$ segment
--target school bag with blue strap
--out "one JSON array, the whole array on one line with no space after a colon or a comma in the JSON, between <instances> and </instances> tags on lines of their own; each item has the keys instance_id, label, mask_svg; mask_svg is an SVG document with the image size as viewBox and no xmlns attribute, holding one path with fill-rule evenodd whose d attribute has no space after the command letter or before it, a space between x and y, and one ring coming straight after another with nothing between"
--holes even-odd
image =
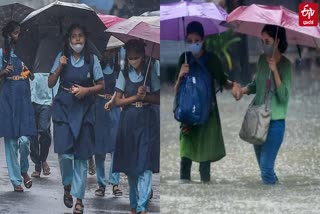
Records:
<instances>
[{"instance_id":1,"label":"school bag with blue strap","mask_svg":"<svg viewBox=\"0 0 320 214\"><path fill-rule=\"evenodd\" d=\"M181 80L178 91L175 97L174 106L174 116L176 120L184 124L193 126L205 124L208 120L210 112L215 101L213 73L208 71L207 66L208 62L210 59L211 54L208 53L202 57L204 57L204 60L195 59L191 52L187 52L187 61L189 65L189 71L186 77Z\"/></svg>"}]
</instances>

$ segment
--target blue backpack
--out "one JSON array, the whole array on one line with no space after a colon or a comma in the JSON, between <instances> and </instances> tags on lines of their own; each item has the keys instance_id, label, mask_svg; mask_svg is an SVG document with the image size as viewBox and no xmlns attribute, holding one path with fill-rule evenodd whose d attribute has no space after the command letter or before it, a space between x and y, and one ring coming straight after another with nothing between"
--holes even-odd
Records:
<instances>
[{"instance_id":1,"label":"blue backpack","mask_svg":"<svg viewBox=\"0 0 320 214\"><path fill-rule=\"evenodd\" d=\"M195 58L189 51L187 54L187 59L189 66L189 72L187 76L181 80L180 84L179 89L175 97L174 110L174 116L176 120L184 124L193 126L205 124L208 120L211 109L212 104L215 100L214 87L214 83L212 73L209 73L206 65L209 59L210 61L210 54L205 54L203 62Z\"/></svg>"}]
</instances>

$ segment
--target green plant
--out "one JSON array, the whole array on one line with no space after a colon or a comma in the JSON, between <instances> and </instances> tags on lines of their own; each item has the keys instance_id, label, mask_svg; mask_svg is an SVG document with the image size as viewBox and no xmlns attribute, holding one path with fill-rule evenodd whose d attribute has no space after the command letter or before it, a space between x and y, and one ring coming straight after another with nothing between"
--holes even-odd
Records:
<instances>
[{"instance_id":1,"label":"green plant","mask_svg":"<svg viewBox=\"0 0 320 214\"><path fill-rule=\"evenodd\" d=\"M241 41L241 38L239 37L235 37L232 29L228 31L221 34L212 35L207 38L206 42L206 46L207 50L211 51L218 55L220 58L224 58L226 61L228 65L229 70L231 70L233 66L231 57L229 52L229 48L236 43Z\"/></svg>"}]
</instances>

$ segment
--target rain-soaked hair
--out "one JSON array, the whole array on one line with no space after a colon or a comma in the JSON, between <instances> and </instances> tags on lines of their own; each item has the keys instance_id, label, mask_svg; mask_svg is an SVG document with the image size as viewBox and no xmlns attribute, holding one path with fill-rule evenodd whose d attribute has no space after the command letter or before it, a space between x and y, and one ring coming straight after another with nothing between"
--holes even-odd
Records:
<instances>
[{"instance_id":1,"label":"rain-soaked hair","mask_svg":"<svg viewBox=\"0 0 320 214\"><path fill-rule=\"evenodd\" d=\"M261 32L262 33L266 33L275 40L276 36L277 35L277 37L280 41L279 42L278 48L280 52L280 53L284 53L287 49L288 45L286 36L286 32L284 28L282 27L277 26L273 25L265 25ZM277 30L278 30L278 34L277 34Z\"/></svg>"},{"instance_id":2,"label":"rain-soaked hair","mask_svg":"<svg viewBox=\"0 0 320 214\"><path fill-rule=\"evenodd\" d=\"M84 53L84 57L85 63L90 64L90 54L88 48L88 43L87 41L89 34L85 27L81 25L77 24L72 24L68 29L66 34L64 38L64 42L63 53L67 58L69 58L71 53L72 53L72 50L69 43L70 43L72 33L75 29L79 29L81 30L85 37L85 43L83 51Z\"/></svg>"},{"instance_id":3,"label":"rain-soaked hair","mask_svg":"<svg viewBox=\"0 0 320 214\"><path fill-rule=\"evenodd\" d=\"M203 26L200 22L194 21L192 22L190 22L187 26L186 31L187 35L186 36L189 34L190 34L194 33L199 35L203 41L204 37L204 30Z\"/></svg>"},{"instance_id":4,"label":"rain-soaked hair","mask_svg":"<svg viewBox=\"0 0 320 214\"><path fill-rule=\"evenodd\" d=\"M126 42L124 47L126 51L125 60L125 64L123 74L126 79L128 78L129 66L128 60L127 57L128 52L134 52L143 57L141 62L143 67L142 72L143 76L146 72L147 67L147 63L145 57L145 44L142 40L134 39L133 39Z\"/></svg>"},{"instance_id":5,"label":"rain-soaked hair","mask_svg":"<svg viewBox=\"0 0 320 214\"><path fill-rule=\"evenodd\" d=\"M2 35L4 39L4 54L3 61L7 64L10 58L10 52L13 44L13 40L10 40L10 34L14 32L14 30L18 27L20 27L20 24L18 22L14 21L9 21L2 29Z\"/></svg>"}]
</instances>

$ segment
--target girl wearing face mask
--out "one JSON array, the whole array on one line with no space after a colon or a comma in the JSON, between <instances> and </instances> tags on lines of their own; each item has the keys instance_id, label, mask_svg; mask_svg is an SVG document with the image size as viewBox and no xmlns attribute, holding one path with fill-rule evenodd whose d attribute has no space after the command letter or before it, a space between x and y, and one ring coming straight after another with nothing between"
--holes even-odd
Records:
<instances>
[{"instance_id":1,"label":"girl wearing face mask","mask_svg":"<svg viewBox=\"0 0 320 214\"><path fill-rule=\"evenodd\" d=\"M270 125L266 142L262 146L254 145L254 148L261 175L262 180L264 184L276 184L278 179L274 171L275 160L283 140L285 129L285 120L288 108L288 103L291 92L292 76L292 67L291 63L283 54L286 50L288 45L286 38L286 33L284 28L271 25L265 25L261 33L261 36L264 47L264 54L260 56L255 77L252 83L241 89L241 94L256 94L255 104L260 105L264 103L264 99L266 87L266 82L271 76L271 96L269 98L271 101L271 109L272 113Z\"/></svg>"},{"instance_id":2,"label":"girl wearing face mask","mask_svg":"<svg viewBox=\"0 0 320 214\"><path fill-rule=\"evenodd\" d=\"M0 90L0 137L4 137L5 153L9 176L15 192L23 192L22 181L27 189L32 187L32 181L28 174L29 163L28 161L30 140L28 139L37 133L33 108L31 101L31 94L29 80L30 74L26 76L23 75L24 65L22 61L15 54L15 45L20 33L20 24L14 21L10 21L2 30L2 34L4 38L4 48L0 50L0 77L2 84ZM20 163L18 160L18 150L20 154Z\"/></svg>"},{"instance_id":3,"label":"girl wearing face mask","mask_svg":"<svg viewBox=\"0 0 320 214\"><path fill-rule=\"evenodd\" d=\"M94 125L95 121L94 103L95 97L93 96L104 89L104 84L102 70L97 56L89 53L87 49L87 33L84 27L74 23L68 30L65 39L64 51L58 54L51 70L51 74L48 80L48 85L51 89L55 85L59 77L60 80L60 86L52 106L52 113L54 145L54 150L58 155L59 163L64 191L64 204L69 208L73 207L73 196L77 198L73 213L83 213L84 207L82 201L84 197L87 177L87 159L94 154Z\"/></svg>"},{"instance_id":4,"label":"girl wearing face mask","mask_svg":"<svg viewBox=\"0 0 320 214\"><path fill-rule=\"evenodd\" d=\"M125 45L127 59L124 70L120 72L116 84L116 88L115 105L123 107L120 117L120 121L114 156L114 172L123 172L128 176L130 205L132 214L139 213L146 213L149 199L151 195L152 173L159 173L160 142L159 117L158 112L152 105L160 105L160 82L155 69L150 69L146 77L147 63L145 59L145 52L144 43L139 40L130 40ZM144 79L146 79L146 84L144 87Z\"/></svg>"},{"instance_id":5,"label":"girl wearing face mask","mask_svg":"<svg viewBox=\"0 0 320 214\"><path fill-rule=\"evenodd\" d=\"M180 142L180 154L181 158L180 173L180 183L189 183L191 180L191 166L193 161L200 163L199 170L202 183L206 183L210 181L210 168L211 162L217 161L225 156L225 150L220 121L218 106L215 104L210 113L208 121L204 125L198 126L187 126L181 123ZM188 24L186 29L187 33L186 39L188 51L190 51L194 60L198 60L203 61L206 66L209 73L214 72L212 76L219 85L223 86L227 89L234 89L239 88L239 84L233 82L228 80L228 76L224 73L222 64L218 57L212 53L207 52L204 47L204 30L201 23L195 21ZM180 55L179 64L180 71L178 75L175 87L175 92L178 92L181 82L189 72L189 65L185 63L185 54ZM213 95L216 95L214 86L211 90L213 91ZM209 67L208 61L210 61L211 67ZM210 56L210 60L206 58ZM213 100L216 100L215 96Z\"/></svg>"},{"instance_id":6,"label":"girl wearing face mask","mask_svg":"<svg viewBox=\"0 0 320 214\"><path fill-rule=\"evenodd\" d=\"M119 55L120 47L113 47L115 48L105 50L105 54L104 59L101 63L105 84L105 88L104 93L101 93L96 96L95 107L96 118L95 127L95 152L96 172L97 180L99 187L95 192L95 196L103 197L105 194L106 183L105 168L105 161L107 152L112 154L110 166L109 178L109 182L112 186L112 194L117 197L122 196L122 192L119 188L120 173L112 173L113 163L113 154L115 147L117 133L120 115L120 108L115 106L114 107L115 92L115 88L116 80L118 76L120 71Z\"/></svg>"}]
</instances>

